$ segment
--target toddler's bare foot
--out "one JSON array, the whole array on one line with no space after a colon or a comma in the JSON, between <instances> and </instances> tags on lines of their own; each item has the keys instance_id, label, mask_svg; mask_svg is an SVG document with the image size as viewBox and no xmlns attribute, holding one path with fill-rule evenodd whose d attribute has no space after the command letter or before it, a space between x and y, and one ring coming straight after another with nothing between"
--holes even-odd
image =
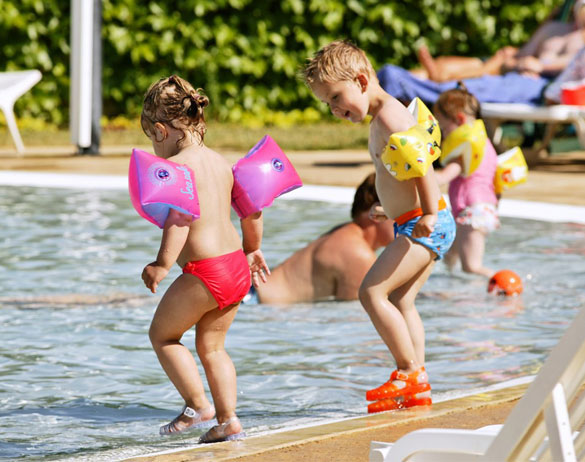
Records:
<instances>
[{"instance_id":1,"label":"toddler's bare foot","mask_svg":"<svg viewBox=\"0 0 585 462\"><path fill-rule=\"evenodd\" d=\"M208 431L199 439L199 443L210 443L235 440L247 437L237 416L234 416L222 423L213 427Z\"/></svg>"}]
</instances>

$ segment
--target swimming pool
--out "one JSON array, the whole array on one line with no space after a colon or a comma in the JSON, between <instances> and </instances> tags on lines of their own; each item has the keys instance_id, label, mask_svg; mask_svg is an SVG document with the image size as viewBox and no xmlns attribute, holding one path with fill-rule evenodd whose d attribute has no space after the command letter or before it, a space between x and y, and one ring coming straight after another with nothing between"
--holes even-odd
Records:
<instances>
[{"instance_id":1,"label":"swimming pool","mask_svg":"<svg viewBox=\"0 0 585 462\"><path fill-rule=\"evenodd\" d=\"M1 186L0 271L0 460L112 460L196 444L198 432L171 438L158 437L158 426L172 419L181 408L181 400L161 369L148 341L147 329L159 296L150 295L139 280L143 265L151 261L158 248L160 231L136 215L124 190L57 189ZM503 218L503 228L489 239L486 262L494 268L512 268L524 278L525 292L520 299L504 300L486 295L484 281L458 273L450 276L440 263L426 285L417 304L427 331L427 364L436 400L537 373L546 355L585 301L585 225ZM390 370L390 357L358 302L323 302L283 307L256 305L242 307L228 335L227 345L238 372L238 413L250 435L296 425L365 414L364 391L386 380ZM264 252L273 266L303 244L348 217L347 203L279 201L265 213ZM180 271L176 269L163 284L160 293ZM186 345L193 347L193 332L183 338Z\"/></svg>"}]
</instances>

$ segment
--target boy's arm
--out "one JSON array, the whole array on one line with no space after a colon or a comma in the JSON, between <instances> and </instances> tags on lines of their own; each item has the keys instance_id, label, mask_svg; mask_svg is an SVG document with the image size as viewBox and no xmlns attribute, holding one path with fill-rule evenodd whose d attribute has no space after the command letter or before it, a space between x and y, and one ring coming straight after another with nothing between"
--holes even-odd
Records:
<instances>
[{"instance_id":1,"label":"boy's arm","mask_svg":"<svg viewBox=\"0 0 585 462\"><path fill-rule=\"evenodd\" d=\"M167 274L172 266L177 260L186 242L192 218L190 215L183 214L173 209L171 209L164 225L160 248L156 260L145 267L142 274L142 278L146 286L155 294L158 285Z\"/></svg>"},{"instance_id":2,"label":"boy's arm","mask_svg":"<svg viewBox=\"0 0 585 462\"><path fill-rule=\"evenodd\" d=\"M431 165L426 175L414 179L419 197L423 214L413 229L412 236L416 238L427 237L433 232L438 215L438 199L435 192L438 188L433 174L429 174L433 168Z\"/></svg>"},{"instance_id":3,"label":"boy's arm","mask_svg":"<svg viewBox=\"0 0 585 462\"><path fill-rule=\"evenodd\" d=\"M270 272L261 250L261 245L263 230L263 221L262 212L258 212L240 220L243 238L243 250L246 255L250 269L254 286L258 287L260 281L267 282L267 276Z\"/></svg>"}]
</instances>

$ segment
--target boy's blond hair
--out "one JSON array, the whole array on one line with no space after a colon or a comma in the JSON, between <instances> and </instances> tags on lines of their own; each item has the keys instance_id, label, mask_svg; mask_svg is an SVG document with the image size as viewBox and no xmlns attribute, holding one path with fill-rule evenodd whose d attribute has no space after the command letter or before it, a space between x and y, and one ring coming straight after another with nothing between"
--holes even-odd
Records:
<instances>
[{"instance_id":1,"label":"boy's blond hair","mask_svg":"<svg viewBox=\"0 0 585 462\"><path fill-rule=\"evenodd\" d=\"M324 47L315 54L313 58L309 60L303 71L303 77L305 82L310 86L315 83L323 82L330 83L341 81L354 81L359 74L365 74L371 79L377 79L375 70L363 50L350 42L340 40L332 42Z\"/></svg>"}]
</instances>

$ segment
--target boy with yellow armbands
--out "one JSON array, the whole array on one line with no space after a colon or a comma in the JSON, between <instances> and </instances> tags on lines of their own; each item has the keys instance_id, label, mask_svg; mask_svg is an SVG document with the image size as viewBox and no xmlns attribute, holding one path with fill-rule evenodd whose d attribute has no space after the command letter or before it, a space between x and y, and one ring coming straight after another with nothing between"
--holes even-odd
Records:
<instances>
[{"instance_id":1,"label":"boy with yellow armbands","mask_svg":"<svg viewBox=\"0 0 585 462\"><path fill-rule=\"evenodd\" d=\"M367 400L377 402L367 408L370 413L431 403L430 386L424 364L424 327L415 306L415 298L432 271L435 260L441 259L453 242L455 229L454 221L444 201L433 173L432 163L440 154L438 147L440 136L436 120L415 101L410 111L381 87L371 64L364 52L347 41L335 41L317 52L304 69L304 78L316 97L328 105L335 116L358 123L370 115L369 151L376 170L376 189L382 207L372 208L372 215L382 219L389 217L395 220L395 240L386 247L367 274L359 289L359 298L379 334L394 358L396 366L388 381L366 393Z\"/></svg>"}]
</instances>

